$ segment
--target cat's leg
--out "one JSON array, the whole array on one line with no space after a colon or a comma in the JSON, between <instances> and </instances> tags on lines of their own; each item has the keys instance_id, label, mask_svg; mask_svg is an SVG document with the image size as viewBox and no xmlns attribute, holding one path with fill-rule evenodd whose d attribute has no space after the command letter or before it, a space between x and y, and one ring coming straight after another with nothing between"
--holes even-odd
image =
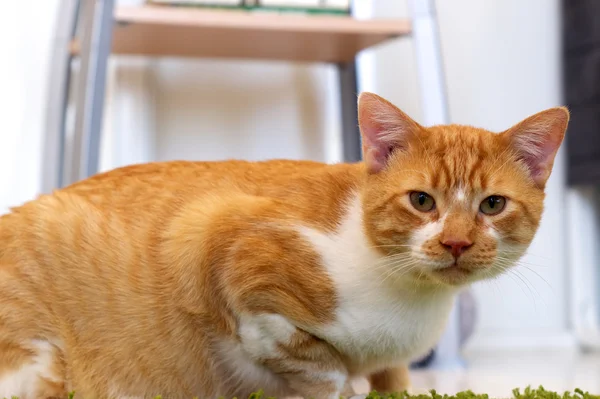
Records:
<instances>
[{"instance_id":1,"label":"cat's leg","mask_svg":"<svg viewBox=\"0 0 600 399\"><path fill-rule=\"evenodd\" d=\"M62 363L57 349L47 341L41 340L25 340L19 343L13 340L9 340L2 336L2 326L0 325L0 360L0 398L18 397L20 399L34 399L67 398Z\"/></svg>"},{"instance_id":2,"label":"cat's leg","mask_svg":"<svg viewBox=\"0 0 600 399\"><path fill-rule=\"evenodd\" d=\"M17 268L11 263L6 261L6 255L2 256L2 248L0 244L0 398L10 398L14 396L20 399L31 399L66 398L64 359L57 345L59 341L51 342L47 339L42 338L45 334L41 333L39 325L48 325L43 321L44 315L43 308L36 299L39 292L33 293L27 289L26 273L20 274L16 273Z\"/></svg>"},{"instance_id":3,"label":"cat's leg","mask_svg":"<svg viewBox=\"0 0 600 399\"><path fill-rule=\"evenodd\" d=\"M182 216L186 220L198 220L198 213L207 215L202 230L206 236L190 242L190 255L198 252L198 241L203 242L203 247L211 248L214 252L206 263L216 266L210 275L219 276L224 295L238 319L238 334L245 354L250 362L261 366L243 376L247 383L259 389L265 381L258 381L256 376L266 369L275 377L270 390L276 392L280 382L290 395L318 399L338 399L348 377L348 373L339 353L330 345L296 326L323 326L335 318L336 290L324 267L320 266L321 256L290 221L284 205L273 199L243 195L212 202L203 202L190 217ZM196 231L199 227L196 222L192 225ZM177 256L182 256L180 245ZM197 292L193 287L186 292ZM179 230L177 236L186 236ZM188 301L193 304L195 299Z\"/></svg>"},{"instance_id":4,"label":"cat's leg","mask_svg":"<svg viewBox=\"0 0 600 399\"><path fill-rule=\"evenodd\" d=\"M411 387L410 380L410 376L408 366L403 365L398 367L390 368L384 370L373 374L368 378L371 385L371 389L383 393L399 393L405 391L410 391Z\"/></svg>"},{"instance_id":5,"label":"cat's leg","mask_svg":"<svg viewBox=\"0 0 600 399\"><path fill-rule=\"evenodd\" d=\"M338 399L348 379L348 375L340 356L330 345L306 332L298 329L281 316L272 314L266 314L243 318L240 327L240 336L244 350L256 361L260 363L286 382L293 394L306 398L321 399Z\"/></svg>"}]
</instances>

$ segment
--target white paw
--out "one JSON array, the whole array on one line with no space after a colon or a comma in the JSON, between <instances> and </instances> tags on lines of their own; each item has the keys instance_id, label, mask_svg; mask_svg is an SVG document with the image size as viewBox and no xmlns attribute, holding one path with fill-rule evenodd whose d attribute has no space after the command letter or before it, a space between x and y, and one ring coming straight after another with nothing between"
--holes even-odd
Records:
<instances>
[{"instance_id":1,"label":"white paw","mask_svg":"<svg viewBox=\"0 0 600 399\"><path fill-rule=\"evenodd\" d=\"M31 359L27 359L19 368L4 374L0 377L0 398L18 397L24 399L36 397L41 388L40 384L42 378L53 382L60 382L59 376L55 375L53 371L54 361L54 348L49 342L41 340L32 340L27 348L36 354Z\"/></svg>"},{"instance_id":2,"label":"white paw","mask_svg":"<svg viewBox=\"0 0 600 399\"><path fill-rule=\"evenodd\" d=\"M263 358L270 357L277 353L277 348L279 344L286 344L290 342L292 336L296 331L296 327L283 317L276 314L262 314L260 315L245 315L240 318L240 323L239 332L243 348L254 358Z\"/></svg>"}]
</instances>

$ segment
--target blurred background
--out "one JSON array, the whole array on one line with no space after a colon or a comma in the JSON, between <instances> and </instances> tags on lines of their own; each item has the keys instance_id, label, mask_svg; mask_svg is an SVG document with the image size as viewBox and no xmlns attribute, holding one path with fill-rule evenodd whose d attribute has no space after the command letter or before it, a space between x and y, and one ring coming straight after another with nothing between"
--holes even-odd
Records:
<instances>
[{"instance_id":1,"label":"blurred background","mask_svg":"<svg viewBox=\"0 0 600 399\"><path fill-rule=\"evenodd\" d=\"M600 1L536 0L354 0L271 0L258 3L233 0L197 1L195 5L153 4L139 0L84 0L80 1L40 0L33 2L8 2L0 16L1 71L0 76L0 212L87 175L132 163L178 159L198 160L292 158L330 162L355 161L359 143L355 123L356 92L367 90L387 98L421 123L464 123L500 132L534 112L558 105L568 105L573 113L567 143L560 151L547 190L546 209L539 233L519 270L494 282L478 284L457 311L435 361L415 373L415 388L437 388L448 392L465 389L507 396L513 387L542 384L557 391L579 387L600 393L600 217L596 186L600 178Z\"/></svg>"}]
</instances>

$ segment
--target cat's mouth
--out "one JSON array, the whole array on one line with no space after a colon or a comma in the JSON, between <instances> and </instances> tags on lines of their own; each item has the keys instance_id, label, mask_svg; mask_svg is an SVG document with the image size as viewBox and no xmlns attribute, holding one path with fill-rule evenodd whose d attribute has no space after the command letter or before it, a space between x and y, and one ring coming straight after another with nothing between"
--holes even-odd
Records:
<instances>
[{"instance_id":1,"label":"cat's mouth","mask_svg":"<svg viewBox=\"0 0 600 399\"><path fill-rule=\"evenodd\" d=\"M474 271L471 269L466 268L462 266L456 261L445 267L436 269L432 271L434 275L445 283L451 284L453 285L463 283L467 280L473 275Z\"/></svg>"}]
</instances>

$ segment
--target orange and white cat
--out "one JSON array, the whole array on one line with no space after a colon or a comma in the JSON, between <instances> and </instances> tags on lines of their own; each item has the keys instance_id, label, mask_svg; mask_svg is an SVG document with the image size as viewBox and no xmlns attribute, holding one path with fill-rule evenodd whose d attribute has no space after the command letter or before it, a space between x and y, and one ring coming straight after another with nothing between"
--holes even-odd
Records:
<instances>
[{"instance_id":1,"label":"orange and white cat","mask_svg":"<svg viewBox=\"0 0 600 399\"><path fill-rule=\"evenodd\" d=\"M568 123L568 110L558 107L541 112L498 134L474 127L455 125L422 127L386 100L365 92L359 98L359 122L362 134L364 163L331 165L302 161L163 162L129 166L98 175L20 206L0 218L0 397L15 395L23 399L64 397L73 389L80 398L142 398L160 394L168 398L242 397L261 388L269 395L334 399L348 393L348 380L367 376L375 390L399 391L409 387L407 362L435 345L443 330L456 293L468 283L500 275L524 253L535 234L543 211L544 189Z\"/></svg>"}]
</instances>

